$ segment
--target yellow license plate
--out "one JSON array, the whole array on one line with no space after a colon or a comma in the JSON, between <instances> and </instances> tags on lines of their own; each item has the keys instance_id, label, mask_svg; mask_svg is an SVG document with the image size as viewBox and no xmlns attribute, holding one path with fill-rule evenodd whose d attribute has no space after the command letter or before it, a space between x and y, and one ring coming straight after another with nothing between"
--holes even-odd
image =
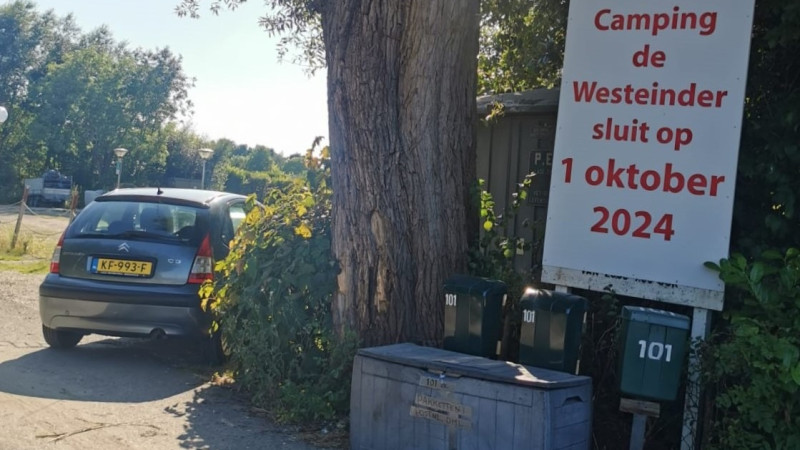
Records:
<instances>
[{"instance_id":1,"label":"yellow license plate","mask_svg":"<svg viewBox=\"0 0 800 450\"><path fill-rule=\"evenodd\" d=\"M97 258L92 265L92 268L95 273L104 274L124 275L133 276L151 276L154 263L146 261L125 260L101 258Z\"/></svg>"}]
</instances>

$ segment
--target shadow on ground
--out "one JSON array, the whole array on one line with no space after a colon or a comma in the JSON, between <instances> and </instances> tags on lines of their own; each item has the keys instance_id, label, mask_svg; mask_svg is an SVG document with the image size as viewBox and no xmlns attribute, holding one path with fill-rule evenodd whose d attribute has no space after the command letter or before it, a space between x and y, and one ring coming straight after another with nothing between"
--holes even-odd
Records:
<instances>
[{"instance_id":1,"label":"shadow on ground","mask_svg":"<svg viewBox=\"0 0 800 450\"><path fill-rule=\"evenodd\" d=\"M22 396L83 402L130 403L131 407L154 408L151 414L173 423L182 433L176 437L180 448L193 449L202 448L227 450L260 449L310 450L322 448L342 448L341 441L325 441L326 434L317 430L306 432L295 427L277 425L261 410L251 407L247 397L232 388L213 384L209 381L215 369L205 365L201 346L195 342L175 339L157 340L102 338L90 340L68 351L45 348L19 348L29 352L0 363L0 392ZM147 402L160 402L152 406Z\"/></svg>"},{"instance_id":2,"label":"shadow on ground","mask_svg":"<svg viewBox=\"0 0 800 450\"><path fill-rule=\"evenodd\" d=\"M104 339L77 346L69 350L40 349L11 360L0 363L0 391L17 395L64 400L103 402L120 402L135 403L153 401L191 390L201 385L205 380L201 373L189 369L202 367L202 353L192 343L179 340L154 341L131 339Z\"/></svg>"},{"instance_id":3,"label":"shadow on ground","mask_svg":"<svg viewBox=\"0 0 800 450\"><path fill-rule=\"evenodd\" d=\"M313 446L305 441L314 437L314 433L305 433L296 427L277 425L260 411L248 406L248 401L232 389L213 385L205 385L195 391L191 401L169 406L164 410L177 417L186 418L185 432L179 438L181 447L189 449L203 448L218 449L279 449L308 450L333 447L319 441L320 446Z\"/></svg>"}]
</instances>

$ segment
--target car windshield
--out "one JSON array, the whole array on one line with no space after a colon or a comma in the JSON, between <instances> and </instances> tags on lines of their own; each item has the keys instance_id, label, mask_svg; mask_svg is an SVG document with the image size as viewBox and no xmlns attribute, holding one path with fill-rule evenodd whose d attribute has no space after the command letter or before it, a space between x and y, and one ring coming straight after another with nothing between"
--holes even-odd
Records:
<instances>
[{"instance_id":1,"label":"car windshield","mask_svg":"<svg viewBox=\"0 0 800 450\"><path fill-rule=\"evenodd\" d=\"M90 203L76 218L67 233L66 238L100 237L117 238L144 237L152 239L171 240L196 243L200 240L199 231L202 224L205 210L183 205L129 201L106 201Z\"/></svg>"}]
</instances>

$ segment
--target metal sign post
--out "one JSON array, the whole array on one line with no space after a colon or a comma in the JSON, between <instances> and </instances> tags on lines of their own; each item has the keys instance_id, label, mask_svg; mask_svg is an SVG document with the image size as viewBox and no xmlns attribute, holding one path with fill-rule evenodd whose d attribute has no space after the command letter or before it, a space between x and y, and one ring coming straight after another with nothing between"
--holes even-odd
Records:
<instances>
[{"instance_id":1,"label":"metal sign post","mask_svg":"<svg viewBox=\"0 0 800 450\"><path fill-rule=\"evenodd\" d=\"M683 415L683 423L681 445L681 450L692 450L696 447L698 442L697 429L697 423L699 419L699 408L701 396L700 371L700 361L694 344L705 340L710 330L709 310L702 308L693 308L693 314L691 331L692 349L689 354L689 364Z\"/></svg>"}]
</instances>

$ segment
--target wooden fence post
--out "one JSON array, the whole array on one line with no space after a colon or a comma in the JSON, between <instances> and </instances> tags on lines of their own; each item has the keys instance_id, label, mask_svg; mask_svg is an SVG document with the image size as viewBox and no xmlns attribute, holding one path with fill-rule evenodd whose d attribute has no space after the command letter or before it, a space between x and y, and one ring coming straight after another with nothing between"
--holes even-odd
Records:
<instances>
[{"instance_id":1,"label":"wooden fence post","mask_svg":"<svg viewBox=\"0 0 800 450\"><path fill-rule=\"evenodd\" d=\"M70 222L74 219L76 215L75 211L78 203L79 192L77 188L76 188L71 191L70 208Z\"/></svg>"},{"instance_id":2,"label":"wooden fence post","mask_svg":"<svg viewBox=\"0 0 800 450\"><path fill-rule=\"evenodd\" d=\"M26 203L28 195L28 187L25 185L22 199L20 203L20 207L18 216L14 232L10 246L12 250L15 248L16 243L20 229L26 206Z\"/></svg>"}]
</instances>

